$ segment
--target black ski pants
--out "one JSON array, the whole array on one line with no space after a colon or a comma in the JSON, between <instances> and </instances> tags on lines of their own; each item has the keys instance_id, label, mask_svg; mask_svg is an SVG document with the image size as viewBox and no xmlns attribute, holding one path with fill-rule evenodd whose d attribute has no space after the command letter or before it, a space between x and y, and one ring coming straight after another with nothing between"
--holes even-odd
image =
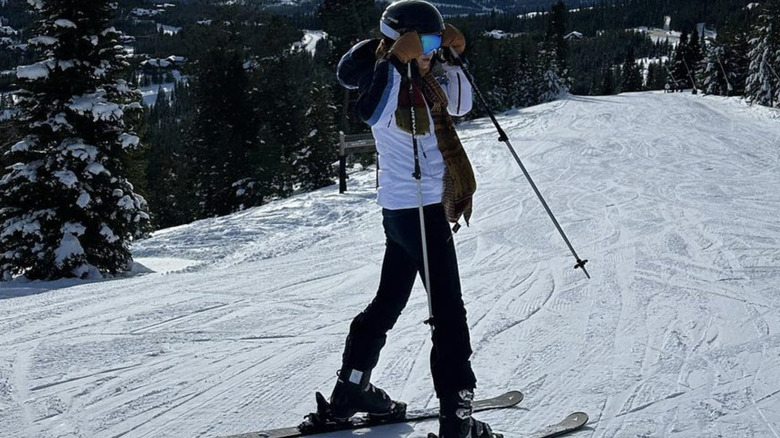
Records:
<instances>
[{"instance_id":1,"label":"black ski pants","mask_svg":"<svg viewBox=\"0 0 780 438\"><path fill-rule=\"evenodd\" d=\"M370 371L377 365L380 352L386 341L386 334L394 325L408 301L417 274L425 281L418 208L399 210L383 210L383 222L386 238L386 248L378 290L376 296L366 309L352 321L343 357L343 368ZM476 381L470 362L472 352L465 308L462 298L457 260L450 228L441 203L424 207L427 244L432 287L430 291L433 316L433 346L430 359L435 390L439 397L464 389L475 389Z\"/></svg>"}]
</instances>

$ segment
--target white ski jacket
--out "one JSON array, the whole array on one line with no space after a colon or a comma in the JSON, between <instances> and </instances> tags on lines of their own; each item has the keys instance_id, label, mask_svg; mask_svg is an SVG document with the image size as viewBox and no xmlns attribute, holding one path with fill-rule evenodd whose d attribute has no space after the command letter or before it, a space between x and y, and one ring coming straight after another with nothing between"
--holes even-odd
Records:
<instances>
[{"instance_id":1,"label":"white ski jacket","mask_svg":"<svg viewBox=\"0 0 780 438\"><path fill-rule=\"evenodd\" d=\"M414 171L414 158L411 134L401 129L395 121L399 93L408 93L408 89L401 89L402 66L388 60L380 60L374 64L372 59L373 75L364 75L359 82L360 94L358 101L358 111L362 119L371 126L379 157L379 184L377 200L381 207L392 210L414 208L418 206L417 182L412 175ZM428 123L430 127L425 134L417 135L422 180L423 206L442 202L443 178L445 166L437 144L432 118L428 109L427 120L417 120L417 124ZM444 74L437 78L448 98L448 112L454 116L463 116L472 109L472 88L460 68L442 63ZM358 44L343 57L339 65L339 80L346 85L343 73L355 67L346 65L364 42Z\"/></svg>"}]
</instances>

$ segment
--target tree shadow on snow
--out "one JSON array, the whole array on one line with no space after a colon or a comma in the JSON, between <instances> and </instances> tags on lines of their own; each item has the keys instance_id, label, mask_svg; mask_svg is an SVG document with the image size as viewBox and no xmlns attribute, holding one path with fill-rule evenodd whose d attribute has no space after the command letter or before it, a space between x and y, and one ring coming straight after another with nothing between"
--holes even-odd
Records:
<instances>
[{"instance_id":1,"label":"tree shadow on snow","mask_svg":"<svg viewBox=\"0 0 780 438\"><path fill-rule=\"evenodd\" d=\"M22 278L6 282L0 282L0 300L24 297L42 294L52 291L66 289L72 287L103 282L125 279L156 272L137 262L133 262L133 266L130 271L111 276L107 274L104 278L77 279L63 279L51 281L43 281L37 280L33 281Z\"/></svg>"}]
</instances>

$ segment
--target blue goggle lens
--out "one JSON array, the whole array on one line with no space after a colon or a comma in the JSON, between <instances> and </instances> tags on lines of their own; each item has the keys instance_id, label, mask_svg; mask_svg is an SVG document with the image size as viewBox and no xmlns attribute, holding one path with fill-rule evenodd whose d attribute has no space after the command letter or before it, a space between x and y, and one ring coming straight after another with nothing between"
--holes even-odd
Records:
<instances>
[{"instance_id":1,"label":"blue goggle lens","mask_svg":"<svg viewBox=\"0 0 780 438\"><path fill-rule=\"evenodd\" d=\"M442 39L441 35L435 34L424 34L419 36L421 41L423 54L427 55L437 49L441 46Z\"/></svg>"}]
</instances>

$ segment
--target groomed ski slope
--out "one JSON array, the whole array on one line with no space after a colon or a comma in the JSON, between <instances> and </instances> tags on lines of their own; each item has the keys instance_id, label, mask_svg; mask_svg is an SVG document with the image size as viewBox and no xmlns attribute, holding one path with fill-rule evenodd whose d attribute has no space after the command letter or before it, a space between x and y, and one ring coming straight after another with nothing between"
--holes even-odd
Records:
<instances>
[{"instance_id":1,"label":"groomed ski slope","mask_svg":"<svg viewBox=\"0 0 780 438\"><path fill-rule=\"evenodd\" d=\"M480 182L472 225L455 236L474 349L473 362L479 381L477 395L492 396L514 388L526 393L520 408L478 415L511 438L519 437L579 409L590 414L591 423L574 437L779 438L780 430L780 112L748 106L738 100L680 94L639 93L607 97L575 97L498 117L581 257L588 258L592 281L572 269L573 259L489 121L481 120L459 126ZM374 202L373 170L353 174L347 195L339 195L335 186L236 214L163 231L135 246L139 275L110 281L0 284L0 433L4 437L105 437L109 438L210 437L294 425L314 407L314 390L330 393L350 319L369 302L377 285L384 244L380 211ZM429 336L425 295L419 284L391 336L373 378L377 384L414 407L436 406L428 369ZM379 438L418 437L436 429L436 421L377 429L368 436Z\"/></svg>"}]
</instances>

